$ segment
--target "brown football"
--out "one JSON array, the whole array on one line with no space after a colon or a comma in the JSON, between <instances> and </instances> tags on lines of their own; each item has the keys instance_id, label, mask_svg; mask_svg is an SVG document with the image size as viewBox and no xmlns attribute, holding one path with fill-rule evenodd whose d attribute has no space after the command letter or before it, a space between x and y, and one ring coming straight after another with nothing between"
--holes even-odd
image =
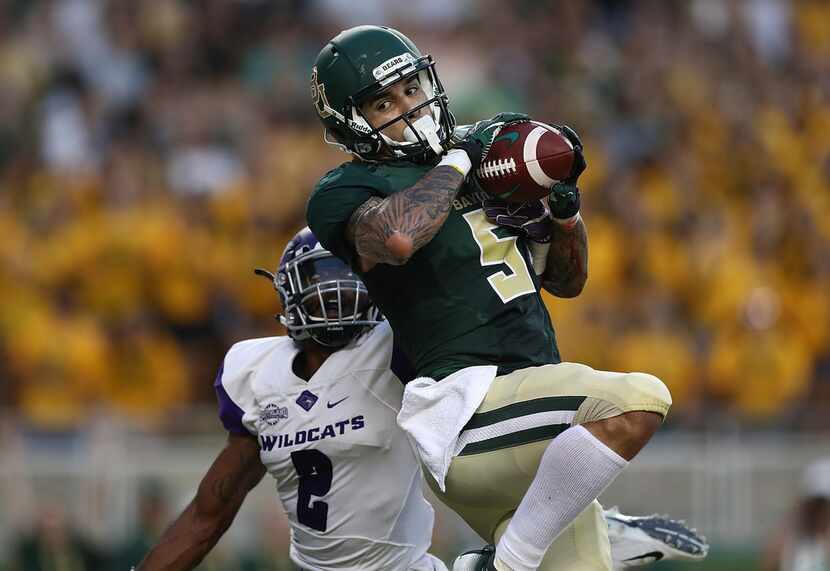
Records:
<instances>
[{"instance_id":1,"label":"brown football","mask_svg":"<svg viewBox=\"0 0 830 571\"><path fill-rule=\"evenodd\" d=\"M573 145L557 128L537 121L524 121L507 125L498 134L476 173L484 191L491 196L510 202L520 202L541 198L550 194L551 188L555 183L567 178L573 166L574 158Z\"/></svg>"}]
</instances>

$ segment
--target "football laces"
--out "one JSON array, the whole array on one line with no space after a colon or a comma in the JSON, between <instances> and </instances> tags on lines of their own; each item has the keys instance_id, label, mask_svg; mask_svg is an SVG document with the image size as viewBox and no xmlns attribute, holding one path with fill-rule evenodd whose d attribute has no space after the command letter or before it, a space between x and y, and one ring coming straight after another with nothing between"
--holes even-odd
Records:
<instances>
[{"instance_id":1,"label":"football laces","mask_svg":"<svg viewBox=\"0 0 830 571\"><path fill-rule=\"evenodd\" d=\"M511 158L487 161L482 164L477 172L480 177L485 179L509 175L517 172L517 166L514 158L510 157Z\"/></svg>"}]
</instances>

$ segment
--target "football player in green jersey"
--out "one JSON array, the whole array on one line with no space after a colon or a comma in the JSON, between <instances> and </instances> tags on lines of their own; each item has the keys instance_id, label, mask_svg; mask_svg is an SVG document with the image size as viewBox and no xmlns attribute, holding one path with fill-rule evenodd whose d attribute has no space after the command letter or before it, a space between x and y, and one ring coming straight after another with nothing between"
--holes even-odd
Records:
<instances>
[{"instance_id":1,"label":"football player in green jersey","mask_svg":"<svg viewBox=\"0 0 830 571\"><path fill-rule=\"evenodd\" d=\"M606 527L597 498L654 434L671 405L670 393L660 379L644 373L611 373L560 360L552 325L540 295L541 287L560 298L578 296L587 278L587 234L580 216L577 180L585 166L580 140L572 130L567 130L579 157L568 180L555 184L547 202L514 211L489 203L489 219L474 174L503 125L529 119L524 114L504 113L467 127L456 127L432 57L425 55L404 35L387 27L361 26L344 31L329 42L318 55L311 77L312 98L328 139L355 157L321 178L308 203L308 224L326 248L352 265L393 327L395 337L420 377L407 384L398 422L411 437L437 494L496 548L459 558L457 568L515 570L551 569L584 570L612 569Z\"/></svg>"}]
</instances>

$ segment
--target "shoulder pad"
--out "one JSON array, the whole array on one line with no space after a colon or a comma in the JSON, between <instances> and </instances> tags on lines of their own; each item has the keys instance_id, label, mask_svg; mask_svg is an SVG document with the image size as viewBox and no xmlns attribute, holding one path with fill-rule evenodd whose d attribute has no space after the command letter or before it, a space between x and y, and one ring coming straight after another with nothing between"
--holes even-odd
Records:
<instances>
[{"instance_id":1,"label":"shoulder pad","mask_svg":"<svg viewBox=\"0 0 830 571\"><path fill-rule=\"evenodd\" d=\"M225 359L225 370L248 368L255 366L276 346L283 342L291 342L290 338L286 337L268 337L245 340L234 344L227 353Z\"/></svg>"},{"instance_id":2,"label":"shoulder pad","mask_svg":"<svg viewBox=\"0 0 830 571\"><path fill-rule=\"evenodd\" d=\"M221 383L231 398L244 410L249 410L241 403L249 403L253 398L253 388L250 383L254 373L276 349L286 343L294 343L289 337L269 337L242 341L233 345L224 358Z\"/></svg>"},{"instance_id":3,"label":"shoulder pad","mask_svg":"<svg viewBox=\"0 0 830 571\"><path fill-rule=\"evenodd\" d=\"M342 175L344 169L344 165L340 165L324 174L319 180L316 185L317 189L335 184Z\"/></svg>"}]
</instances>

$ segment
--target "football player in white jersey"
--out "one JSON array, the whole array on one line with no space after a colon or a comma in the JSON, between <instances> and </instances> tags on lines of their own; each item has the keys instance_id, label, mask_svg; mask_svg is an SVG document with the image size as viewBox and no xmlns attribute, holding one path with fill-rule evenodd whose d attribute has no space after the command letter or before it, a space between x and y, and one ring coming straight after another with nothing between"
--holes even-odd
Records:
<instances>
[{"instance_id":1,"label":"football player in white jersey","mask_svg":"<svg viewBox=\"0 0 830 571\"><path fill-rule=\"evenodd\" d=\"M290 240L275 275L259 270L273 279L284 307L281 318L290 336L247 340L234 345L227 354L215 385L220 407L220 417L229 434L228 443L202 481L195 498L138 567L142 570L191 569L206 555L232 521L248 491L259 482L266 471L274 477L278 494L289 519L291 532L290 557L302 570L369 569L396 571L447 571L443 562L428 553L434 520L433 509L423 496L420 467L404 432L397 428L396 419L404 388L391 370L393 347L391 330L369 299L365 287L344 264L323 249L307 228Z\"/></svg>"},{"instance_id":2,"label":"football player in white jersey","mask_svg":"<svg viewBox=\"0 0 830 571\"><path fill-rule=\"evenodd\" d=\"M290 558L303 570L447 571L445 564L428 552L433 525L433 509L423 496L421 470L415 453L396 419L410 367L394 347L392 332L368 297L365 287L343 262L325 251L308 228L301 230L287 245L276 274L257 269L273 281L283 303L280 318L290 335L243 341L234 345L227 354L215 384L222 422L229 433L228 442L200 483L196 496L140 564L140 571L193 569L216 543L233 520L246 495L268 471L273 477L291 527ZM662 520L661 531L649 536L651 518L633 518L611 513L612 552L620 553L620 568L663 558L699 558L699 537L676 522ZM672 542L667 540L666 525L679 526ZM466 565L462 555L457 568Z\"/></svg>"}]
</instances>

